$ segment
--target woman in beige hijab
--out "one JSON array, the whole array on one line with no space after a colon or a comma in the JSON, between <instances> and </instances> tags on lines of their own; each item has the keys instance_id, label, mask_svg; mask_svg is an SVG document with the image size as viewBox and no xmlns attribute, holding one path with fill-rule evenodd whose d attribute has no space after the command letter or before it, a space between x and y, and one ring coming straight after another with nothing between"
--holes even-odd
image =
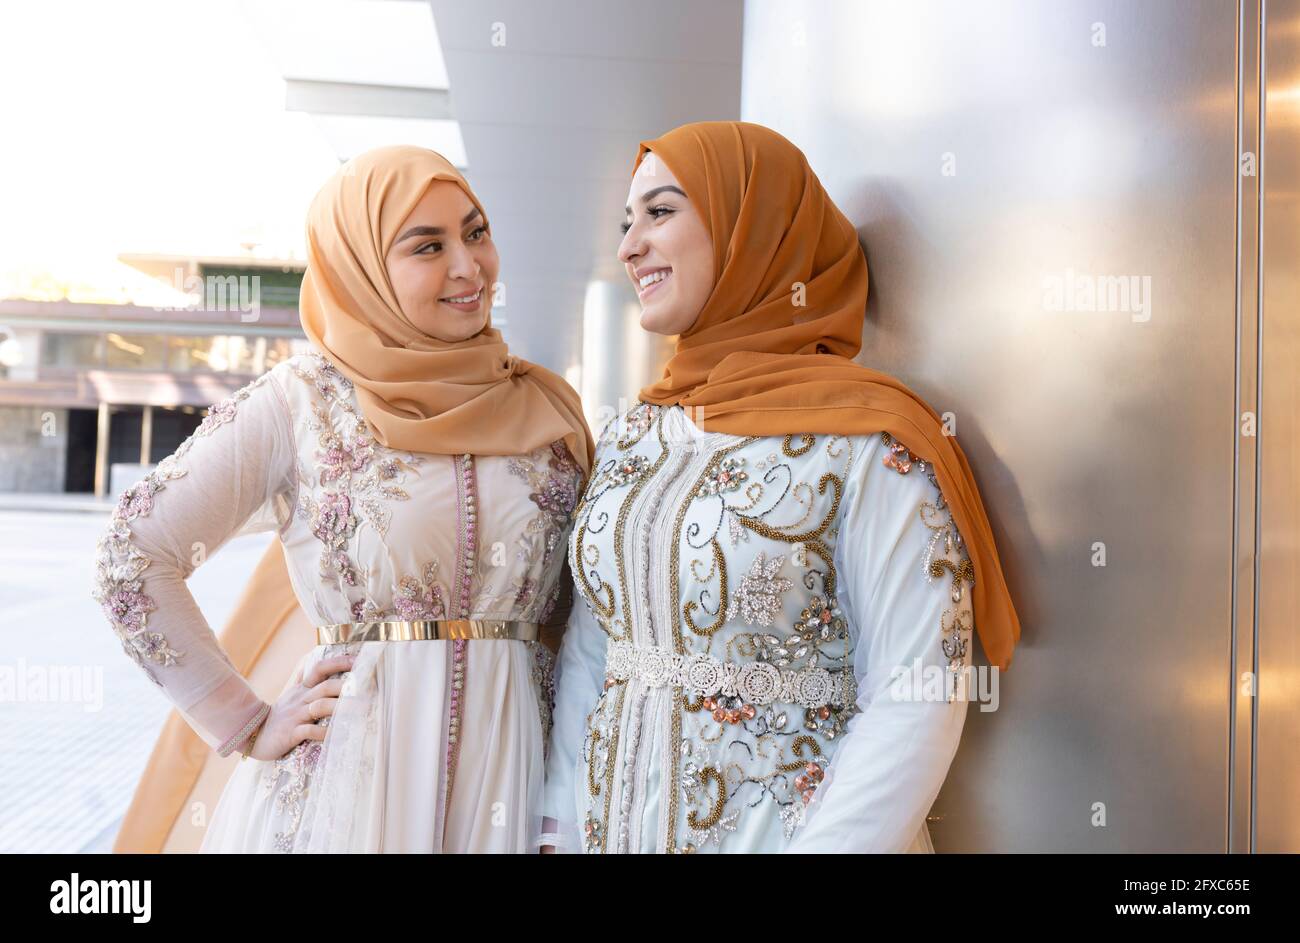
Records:
<instances>
[{"instance_id":1,"label":"woman in beige hijab","mask_svg":"<svg viewBox=\"0 0 1300 943\"><path fill-rule=\"evenodd\" d=\"M163 734L117 844L119 851L192 845L198 828L204 851L533 851L540 837L544 755L550 723L552 656L543 629L563 623L568 606L564 547L594 448L575 392L555 374L511 355L489 315L499 267L486 212L460 174L441 156L420 147L379 147L347 162L312 201L307 227L309 258L301 296L301 322L312 345L212 408L192 437L122 498L99 548L96 593L126 651L177 706L178 713ZM191 570L238 532L271 529L278 534L218 644L184 583ZM296 658L287 686L269 701L258 693L273 691ZM210 764L202 743L236 766ZM210 817L202 800L225 785Z\"/></svg>"}]
</instances>

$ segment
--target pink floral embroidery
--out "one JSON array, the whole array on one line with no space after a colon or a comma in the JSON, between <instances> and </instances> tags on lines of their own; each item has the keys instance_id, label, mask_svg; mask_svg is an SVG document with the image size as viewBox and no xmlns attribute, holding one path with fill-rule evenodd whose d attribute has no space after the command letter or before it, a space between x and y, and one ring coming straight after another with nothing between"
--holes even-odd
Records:
<instances>
[{"instance_id":1,"label":"pink floral embroidery","mask_svg":"<svg viewBox=\"0 0 1300 943\"><path fill-rule=\"evenodd\" d=\"M581 470L570 454L564 441L560 439L524 457L512 457L507 464L509 471L528 482L531 489L529 496L541 512L528 523L525 533L530 537L540 535L542 542L541 571L545 572L554 551L566 534L578 501ZM540 588L534 578L526 577L519 581L514 603L519 608L526 608L534 603ZM528 551L521 551L520 558L525 559ZM553 606L553 602L547 606L548 613Z\"/></svg>"},{"instance_id":2,"label":"pink floral embroidery","mask_svg":"<svg viewBox=\"0 0 1300 943\"><path fill-rule=\"evenodd\" d=\"M521 608L527 606L532 599L537 590L536 581L531 577L525 577L520 583L514 601L516 606ZM543 618L538 621L545 621Z\"/></svg>"},{"instance_id":3,"label":"pink floral embroidery","mask_svg":"<svg viewBox=\"0 0 1300 943\"><path fill-rule=\"evenodd\" d=\"M570 455L563 440L558 440L550 446L552 454L548 462L549 472L542 480L540 489L531 493L530 497L542 510L554 515L568 517L576 507L578 467L575 461Z\"/></svg>"},{"instance_id":4,"label":"pink floral embroidery","mask_svg":"<svg viewBox=\"0 0 1300 943\"><path fill-rule=\"evenodd\" d=\"M311 523L312 533L331 549L340 549L355 530L357 522L352 512L352 504L349 495L336 493L325 493L316 506Z\"/></svg>"},{"instance_id":5,"label":"pink floral embroidery","mask_svg":"<svg viewBox=\"0 0 1300 943\"><path fill-rule=\"evenodd\" d=\"M110 618L115 624L129 633L134 634L145 627L148 612L154 611L156 607L153 598L139 590L139 581L118 584L108 595L104 604Z\"/></svg>"},{"instance_id":6,"label":"pink floral embroidery","mask_svg":"<svg viewBox=\"0 0 1300 943\"><path fill-rule=\"evenodd\" d=\"M295 838L301 823L311 777L318 765L322 752L323 745L321 741L305 740L296 745L283 757L274 761L274 769L277 774L283 773L288 775L288 780L275 796L275 808L288 813L290 820L287 830L275 834L274 845L277 850L284 852L292 851Z\"/></svg>"},{"instance_id":7,"label":"pink floral embroidery","mask_svg":"<svg viewBox=\"0 0 1300 943\"><path fill-rule=\"evenodd\" d=\"M351 473L364 471L370 463L374 455L373 443L368 436L360 434L353 435L350 440L331 433L321 438L326 442L326 449L316 452L316 457L323 467L320 476L321 482L329 482Z\"/></svg>"},{"instance_id":8,"label":"pink floral embroidery","mask_svg":"<svg viewBox=\"0 0 1300 943\"><path fill-rule=\"evenodd\" d=\"M362 586L362 572L351 559L348 545L363 520L384 540L393 512L385 505L392 500L409 500L409 495L399 486L404 472L412 469L422 461L418 456L394 454L377 443L352 394L353 384L329 361L315 351L299 361L289 360L294 374L317 393L321 400L312 402L309 426L317 435L319 447L315 455L319 488L330 488L316 497L309 491L300 492L297 511L298 517L307 521L310 532L323 544L320 560L320 576L328 583L337 575L339 588ZM373 614L385 612L368 599L347 600L355 621L370 621Z\"/></svg>"},{"instance_id":9,"label":"pink floral embroidery","mask_svg":"<svg viewBox=\"0 0 1300 943\"><path fill-rule=\"evenodd\" d=\"M557 583L538 619L542 623L548 622L560 598L563 588Z\"/></svg>"},{"instance_id":10,"label":"pink floral embroidery","mask_svg":"<svg viewBox=\"0 0 1300 943\"><path fill-rule=\"evenodd\" d=\"M233 420L239 403L271 378L268 372L211 407L208 414L189 437L140 481L123 492L112 514L109 529L100 539L96 548L96 578L92 596L100 604L129 657L141 667L155 684L161 685L150 665L168 666L176 664L184 653L172 648L161 633L148 630L148 614L156 610L155 600L144 590L143 575L152 561L135 546L129 523L153 511L156 495L165 489L166 483L187 475L180 461L200 439Z\"/></svg>"},{"instance_id":11,"label":"pink floral embroidery","mask_svg":"<svg viewBox=\"0 0 1300 943\"><path fill-rule=\"evenodd\" d=\"M214 429L231 421L235 417L237 403L233 395L211 406L207 414L194 432L198 435L206 435L211 433Z\"/></svg>"},{"instance_id":12,"label":"pink floral embroidery","mask_svg":"<svg viewBox=\"0 0 1300 943\"><path fill-rule=\"evenodd\" d=\"M402 577L394 595L394 607L402 620L443 619L446 611L442 588L437 582L438 562L433 561L425 565L423 572L423 582L412 576Z\"/></svg>"},{"instance_id":13,"label":"pink floral embroidery","mask_svg":"<svg viewBox=\"0 0 1300 943\"><path fill-rule=\"evenodd\" d=\"M387 611L369 599L353 601L350 608L354 621L360 622L379 621L387 618Z\"/></svg>"},{"instance_id":14,"label":"pink floral embroidery","mask_svg":"<svg viewBox=\"0 0 1300 943\"><path fill-rule=\"evenodd\" d=\"M120 496L113 516L129 522L140 516L147 515L152 509L154 505L153 497L161 487L158 481L151 476L147 476L143 479L127 489Z\"/></svg>"}]
</instances>

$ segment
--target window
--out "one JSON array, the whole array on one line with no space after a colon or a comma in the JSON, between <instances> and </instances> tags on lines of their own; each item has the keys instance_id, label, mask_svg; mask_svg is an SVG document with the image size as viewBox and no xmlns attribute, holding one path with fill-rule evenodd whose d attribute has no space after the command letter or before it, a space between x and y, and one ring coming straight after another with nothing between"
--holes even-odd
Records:
<instances>
[{"instance_id":1,"label":"window","mask_svg":"<svg viewBox=\"0 0 1300 943\"><path fill-rule=\"evenodd\" d=\"M106 354L106 366L112 369L166 369L166 338L157 335L139 334L121 334L114 332L104 334L107 343Z\"/></svg>"},{"instance_id":2,"label":"window","mask_svg":"<svg viewBox=\"0 0 1300 943\"><path fill-rule=\"evenodd\" d=\"M103 368L105 355L105 336L98 334L64 333L46 333L41 337L41 366L68 368Z\"/></svg>"}]
</instances>

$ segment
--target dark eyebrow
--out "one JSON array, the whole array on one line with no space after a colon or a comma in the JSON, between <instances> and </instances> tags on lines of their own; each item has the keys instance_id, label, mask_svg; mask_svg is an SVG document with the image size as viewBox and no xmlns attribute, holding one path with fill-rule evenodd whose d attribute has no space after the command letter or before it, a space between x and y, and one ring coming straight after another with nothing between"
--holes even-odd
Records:
<instances>
[{"instance_id":1,"label":"dark eyebrow","mask_svg":"<svg viewBox=\"0 0 1300 943\"><path fill-rule=\"evenodd\" d=\"M676 193L685 198L689 199L685 193L677 187L672 185L664 185L647 191L640 199L642 203L647 203L659 195L665 192L671 192ZM632 211L630 206L626 206L624 211L630 215Z\"/></svg>"},{"instance_id":2,"label":"dark eyebrow","mask_svg":"<svg viewBox=\"0 0 1300 943\"><path fill-rule=\"evenodd\" d=\"M422 226L414 226L399 236L395 243L399 243L413 236L436 236L444 234L444 229L440 227ZM461 226L466 225L481 214L478 208L473 208L462 220Z\"/></svg>"}]
</instances>

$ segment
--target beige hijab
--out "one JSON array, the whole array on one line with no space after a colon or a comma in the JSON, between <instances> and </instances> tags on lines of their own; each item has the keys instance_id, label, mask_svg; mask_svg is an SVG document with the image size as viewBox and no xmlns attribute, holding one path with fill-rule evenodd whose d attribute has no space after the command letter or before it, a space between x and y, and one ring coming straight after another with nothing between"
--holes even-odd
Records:
<instances>
[{"instance_id":1,"label":"beige hijab","mask_svg":"<svg viewBox=\"0 0 1300 943\"><path fill-rule=\"evenodd\" d=\"M300 318L305 333L354 385L361 409L377 440L386 447L424 453L515 455L562 439L586 475L595 447L576 392L558 374L510 354L500 332L488 322L479 334L459 342L445 342L420 331L403 312L388 277L385 259L405 219L435 180L456 182L488 221L487 214L464 178L444 157L429 149L399 144L373 149L348 160L317 194L309 210L307 228L308 261L300 296Z\"/></svg>"}]
</instances>

